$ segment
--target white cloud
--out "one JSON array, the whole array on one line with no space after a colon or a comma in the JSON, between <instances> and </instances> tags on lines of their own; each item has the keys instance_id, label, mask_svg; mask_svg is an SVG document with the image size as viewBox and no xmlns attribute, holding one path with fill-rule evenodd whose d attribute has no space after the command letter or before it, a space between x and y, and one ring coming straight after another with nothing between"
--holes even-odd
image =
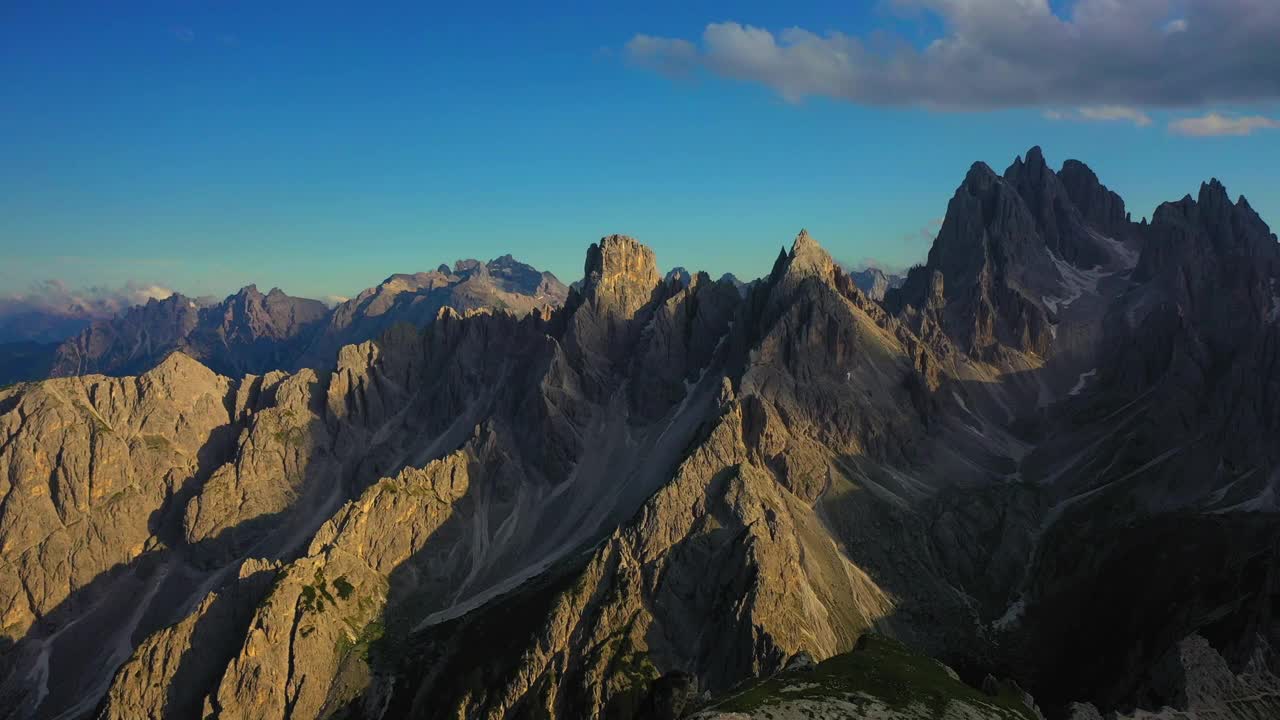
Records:
<instances>
[{"instance_id":1,"label":"white cloud","mask_svg":"<svg viewBox=\"0 0 1280 720\"><path fill-rule=\"evenodd\" d=\"M0 342L33 339L42 341L59 340L77 331L90 321L111 317L134 305L144 304L151 299L161 300L174 294L171 289L157 284L130 282L119 288L98 287L72 288L61 281L52 279L32 284L27 290L0 295Z\"/></svg>"},{"instance_id":2,"label":"white cloud","mask_svg":"<svg viewBox=\"0 0 1280 720\"><path fill-rule=\"evenodd\" d=\"M1151 124L1151 118L1145 113L1134 108L1114 105L1080 108L1079 113L1084 119L1099 121L1128 121L1139 127L1145 127Z\"/></svg>"},{"instance_id":3,"label":"white cloud","mask_svg":"<svg viewBox=\"0 0 1280 720\"><path fill-rule=\"evenodd\" d=\"M1116 108L1199 107L1218 102L1253 102L1280 99L1280 4L1274 0L1077 0L1065 14L1056 14L1046 0L893 0L894 7L931 13L943 21L942 35L922 48L881 34L859 37L833 31L821 35L798 27L776 32L735 22L710 23L696 40L636 35L624 50L631 62L673 75L701 69L721 77L762 84L791 101L818 96L871 105L916 106L950 110L1032 107Z\"/></svg>"},{"instance_id":4,"label":"white cloud","mask_svg":"<svg viewBox=\"0 0 1280 720\"><path fill-rule=\"evenodd\" d=\"M1135 108L1117 105L1083 107L1068 111L1058 110L1046 110L1042 112L1042 116L1049 120L1060 121L1066 120L1107 122L1118 121L1124 121L1129 122L1139 127L1146 127L1152 124L1152 119L1144 112Z\"/></svg>"},{"instance_id":5,"label":"white cloud","mask_svg":"<svg viewBox=\"0 0 1280 720\"><path fill-rule=\"evenodd\" d=\"M1280 129L1280 121L1262 116L1228 116L1215 112L1211 112L1203 116L1186 118L1169 123L1169 129L1176 134L1197 137L1226 136L1244 136L1252 134L1255 130Z\"/></svg>"},{"instance_id":6,"label":"white cloud","mask_svg":"<svg viewBox=\"0 0 1280 720\"><path fill-rule=\"evenodd\" d=\"M174 294L173 290L157 284L130 282L119 288L100 287L72 288L59 280L52 279L32 284L28 290L0 296L0 317L34 312L38 313L99 318L110 317L131 306L143 304L152 299L162 300Z\"/></svg>"},{"instance_id":7,"label":"white cloud","mask_svg":"<svg viewBox=\"0 0 1280 720\"><path fill-rule=\"evenodd\" d=\"M697 49L691 42L679 39L670 39L638 34L626 44L624 51L628 59L635 64L652 69L669 76L683 76L695 69L698 63Z\"/></svg>"}]
</instances>

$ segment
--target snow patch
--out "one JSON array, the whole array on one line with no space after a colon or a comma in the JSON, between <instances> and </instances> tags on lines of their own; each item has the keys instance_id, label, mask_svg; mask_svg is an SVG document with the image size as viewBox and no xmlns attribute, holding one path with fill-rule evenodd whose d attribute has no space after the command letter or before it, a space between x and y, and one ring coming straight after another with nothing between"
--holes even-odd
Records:
<instances>
[{"instance_id":1,"label":"snow patch","mask_svg":"<svg viewBox=\"0 0 1280 720\"><path fill-rule=\"evenodd\" d=\"M1270 309L1264 314L1264 322L1275 323L1280 323L1280 293L1277 288L1277 281L1274 279L1270 279L1270 286L1272 297L1272 301Z\"/></svg>"},{"instance_id":2,"label":"snow patch","mask_svg":"<svg viewBox=\"0 0 1280 720\"><path fill-rule=\"evenodd\" d=\"M1010 605L1002 616L992 623L992 627L997 630L1005 630L1017 625L1025 613L1026 607L1026 601L1022 598L1020 598Z\"/></svg>"},{"instance_id":3,"label":"snow patch","mask_svg":"<svg viewBox=\"0 0 1280 720\"><path fill-rule=\"evenodd\" d=\"M1077 381L1068 394L1070 396L1077 396L1082 392L1091 378L1095 377L1098 371L1098 368L1094 368L1086 372L1080 374Z\"/></svg>"},{"instance_id":4,"label":"snow patch","mask_svg":"<svg viewBox=\"0 0 1280 720\"><path fill-rule=\"evenodd\" d=\"M1062 296L1042 296L1042 301L1051 312L1058 313L1060 308L1065 309L1085 294L1097 294L1097 287L1100 280L1109 274L1103 272L1102 266L1096 266L1090 270L1082 270L1060 258L1046 247L1046 253L1063 279Z\"/></svg>"},{"instance_id":5,"label":"snow patch","mask_svg":"<svg viewBox=\"0 0 1280 720\"><path fill-rule=\"evenodd\" d=\"M1113 254L1121 264L1123 270L1132 270L1138 264L1140 253L1130 248L1123 242L1101 234L1095 230L1089 229L1090 236L1110 249Z\"/></svg>"},{"instance_id":6,"label":"snow patch","mask_svg":"<svg viewBox=\"0 0 1280 720\"><path fill-rule=\"evenodd\" d=\"M1231 512L1275 512L1280 511L1280 504L1277 497L1276 489L1277 479L1280 479L1280 470L1271 476L1269 483L1254 497L1231 506L1214 510L1213 514L1219 514Z\"/></svg>"}]
</instances>

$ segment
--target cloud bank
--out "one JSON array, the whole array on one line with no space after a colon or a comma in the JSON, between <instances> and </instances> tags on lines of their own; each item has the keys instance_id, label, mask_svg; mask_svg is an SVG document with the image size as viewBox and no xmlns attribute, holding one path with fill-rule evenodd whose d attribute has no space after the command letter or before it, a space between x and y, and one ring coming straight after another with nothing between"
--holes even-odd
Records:
<instances>
[{"instance_id":1,"label":"cloud bank","mask_svg":"<svg viewBox=\"0 0 1280 720\"><path fill-rule=\"evenodd\" d=\"M1244 136L1252 134L1256 130L1280 129L1280 121L1261 116L1228 116L1212 112L1200 117L1185 118L1170 123L1170 130L1177 134L1196 137L1229 136Z\"/></svg>"},{"instance_id":2,"label":"cloud bank","mask_svg":"<svg viewBox=\"0 0 1280 720\"><path fill-rule=\"evenodd\" d=\"M60 280L47 280L33 284L27 291L0 296L0 342L23 341L49 342L63 339L77 332L94 320L111 317L134 305L144 304L151 299L165 299L175 292L162 285L130 282L119 288L93 287L73 290Z\"/></svg>"},{"instance_id":3,"label":"cloud bank","mask_svg":"<svg viewBox=\"0 0 1280 720\"><path fill-rule=\"evenodd\" d=\"M1146 113L1133 107L1114 105L1090 106L1066 110L1047 110L1042 113L1045 118L1056 121L1060 120L1092 122L1114 122L1118 121L1127 122L1139 127L1146 127L1152 124L1152 118Z\"/></svg>"},{"instance_id":4,"label":"cloud bank","mask_svg":"<svg viewBox=\"0 0 1280 720\"><path fill-rule=\"evenodd\" d=\"M1275 0L1079 0L1061 16L1044 0L892 0L892 6L923 22L922 12L934 14L943 24L942 36L922 48L882 33L861 38L837 32L820 34L798 27L777 32L732 22L710 23L696 40L636 35L624 47L630 63L672 76L704 71L716 76L765 85L793 103L814 96L878 106L913 106L947 110L980 110L1025 107L1048 108L1073 107L1082 119L1123 120L1143 124L1140 108L1189 108L1221 103L1265 102L1280 99L1280 3ZM1134 111L1126 116L1117 115L1116 108Z\"/></svg>"}]
</instances>

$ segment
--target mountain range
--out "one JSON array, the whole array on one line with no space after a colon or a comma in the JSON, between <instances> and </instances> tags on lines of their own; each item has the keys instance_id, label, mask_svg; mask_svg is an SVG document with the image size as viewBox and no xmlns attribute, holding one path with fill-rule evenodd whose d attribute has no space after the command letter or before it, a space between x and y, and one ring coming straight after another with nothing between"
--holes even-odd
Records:
<instances>
[{"instance_id":1,"label":"mountain range","mask_svg":"<svg viewBox=\"0 0 1280 720\"><path fill-rule=\"evenodd\" d=\"M96 373L119 376L142 373L154 367L173 351L181 351L220 373L230 375L334 366L340 346L372 339L395 323L426 324L446 305L462 312L484 308L505 309L520 313L557 306L565 300L567 288L551 273L541 272L506 255L488 262L462 260L431 272L395 275L330 309L321 301L289 296L276 288L263 295L253 284L217 303L176 293L128 308L116 315L84 321L85 327L59 342L12 342L0 344L0 385L18 381Z\"/></svg>"},{"instance_id":2,"label":"mountain range","mask_svg":"<svg viewBox=\"0 0 1280 720\"><path fill-rule=\"evenodd\" d=\"M126 329L77 337L75 370L121 368L148 353L161 361L135 378L75 374L0 390L0 718L741 718L828 717L925 718L1280 717L1280 681L1280 244L1251 206L1214 180L1134 223L1122 200L1077 160L1052 170L1035 147L1001 173L977 162L957 189L926 261L875 300L804 230L762 279L746 285L700 273L660 275L653 251L634 239L612 234L587 248L583 274L555 308L525 312L559 286L519 270L522 303L459 309L431 292L476 267L394 278L332 312L255 290L171 325L183 339L143 345ZM254 344L220 322L243 310L271 341L263 362L289 369L210 368L223 348ZM511 278L500 259L482 271L497 286ZM390 322L389 307L417 322Z\"/></svg>"}]
</instances>

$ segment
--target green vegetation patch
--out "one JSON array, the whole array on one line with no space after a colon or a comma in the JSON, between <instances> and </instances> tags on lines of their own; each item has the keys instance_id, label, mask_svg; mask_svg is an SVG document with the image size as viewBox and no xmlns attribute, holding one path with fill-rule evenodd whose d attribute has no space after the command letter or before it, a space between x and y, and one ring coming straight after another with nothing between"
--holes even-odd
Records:
<instances>
[{"instance_id":1,"label":"green vegetation patch","mask_svg":"<svg viewBox=\"0 0 1280 720\"><path fill-rule=\"evenodd\" d=\"M1032 720L1036 718L1012 687L1002 687L1000 694L992 696L953 678L939 662L912 652L896 641L881 636L864 635L855 651L830 658L810 670L800 670L780 673L713 704L714 709L727 712L747 712L793 700L841 700L855 704L866 704L868 696L893 709L904 709L914 704L926 707L932 716L941 716L951 702L958 702L987 712L993 717Z\"/></svg>"},{"instance_id":2,"label":"green vegetation patch","mask_svg":"<svg viewBox=\"0 0 1280 720\"><path fill-rule=\"evenodd\" d=\"M313 579L313 584L304 585L301 590L299 604L305 612L320 613L324 611L326 601L331 605L337 605L336 601L328 589L327 582L321 569L317 567Z\"/></svg>"},{"instance_id":3,"label":"green vegetation patch","mask_svg":"<svg viewBox=\"0 0 1280 720\"><path fill-rule=\"evenodd\" d=\"M346 600L350 598L354 590L354 586L348 581L345 575L337 578L333 584L340 598Z\"/></svg>"},{"instance_id":4,"label":"green vegetation patch","mask_svg":"<svg viewBox=\"0 0 1280 720\"><path fill-rule=\"evenodd\" d=\"M307 442L307 430L299 426L292 426L278 429L272 435L277 442L287 447L301 447Z\"/></svg>"},{"instance_id":5,"label":"green vegetation patch","mask_svg":"<svg viewBox=\"0 0 1280 720\"><path fill-rule=\"evenodd\" d=\"M341 635L336 644L337 655L341 657L353 652L358 653L362 660L367 664L369 663L371 649L385 634L385 625L379 620L375 620L365 625L356 635L354 640L345 634ZM350 627L351 623L349 619L347 623Z\"/></svg>"}]
</instances>

